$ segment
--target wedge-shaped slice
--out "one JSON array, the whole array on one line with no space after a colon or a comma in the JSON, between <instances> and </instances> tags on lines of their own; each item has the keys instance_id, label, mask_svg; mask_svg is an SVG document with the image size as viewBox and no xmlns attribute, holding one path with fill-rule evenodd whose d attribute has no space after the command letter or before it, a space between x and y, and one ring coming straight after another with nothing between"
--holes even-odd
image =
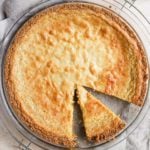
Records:
<instances>
[{"instance_id":1,"label":"wedge-shaped slice","mask_svg":"<svg viewBox=\"0 0 150 150\"><path fill-rule=\"evenodd\" d=\"M81 110L83 114L84 127L85 127L86 134L89 140L93 140L99 142L103 142L112 138L116 136L115 135L125 127L125 123L116 115L108 108L97 99L88 92L82 87L78 86L77 89L78 97L78 101L81 108Z\"/></svg>"}]
</instances>

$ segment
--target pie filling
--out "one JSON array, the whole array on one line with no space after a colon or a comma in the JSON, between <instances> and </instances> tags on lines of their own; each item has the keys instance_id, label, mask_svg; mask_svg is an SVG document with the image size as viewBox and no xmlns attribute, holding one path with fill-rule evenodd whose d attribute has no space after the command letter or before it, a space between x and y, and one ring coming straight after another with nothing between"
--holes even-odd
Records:
<instances>
[{"instance_id":1,"label":"pie filling","mask_svg":"<svg viewBox=\"0 0 150 150\"><path fill-rule=\"evenodd\" d=\"M73 94L76 85L80 85L88 87L105 94L111 95L140 106L143 105L145 93L146 93L147 71L148 69L144 52L143 47L135 33L125 21L112 12L104 8L92 4L76 3L68 3L51 7L39 13L24 24L16 34L14 39L11 43L6 56L5 63L5 81L10 102L19 117L36 133L52 143L61 144L68 146L75 146L75 136L72 131L73 117ZM123 128L124 124L118 117L102 104L92 97L86 97L79 100L81 102L89 98L91 103L86 107L88 103L81 106L83 113L86 130L87 135L89 139L96 138L97 140L108 139ZM101 116L106 117L108 121L103 123ZM92 113L97 114L96 118L92 120ZM102 115L98 115L95 110Z\"/></svg>"}]
</instances>

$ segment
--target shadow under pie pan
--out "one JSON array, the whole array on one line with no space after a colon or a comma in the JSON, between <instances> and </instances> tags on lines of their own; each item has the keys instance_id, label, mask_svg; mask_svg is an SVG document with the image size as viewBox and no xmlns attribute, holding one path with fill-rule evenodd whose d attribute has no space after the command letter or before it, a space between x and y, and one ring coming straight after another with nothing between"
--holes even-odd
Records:
<instances>
[{"instance_id":1,"label":"shadow under pie pan","mask_svg":"<svg viewBox=\"0 0 150 150\"><path fill-rule=\"evenodd\" d=\"M129 16L116 6L112 5L107 2L101 2L93 3L89 1L72 2L46 1L29 10L15 23L2 41L0 55L1 68L0 83L2 119L6 127L12 136L18 141L22 138L19 137L25 137L29 141L42 148L47 149L57 149L69 147L73 147L83 149L92 148L99 149L97 148L106 149L112 147L123 140L127 138L130 133L136 128L143 119L149 107L150 103L148 87L149 77L148 62L146 53L148 48L146 44L146 40L137 26L128 18ZM59 41L61 43L60 38L55 31L62 28L69 34L74 34L73 27L74 25L79 26L85 31L84 37L81 37L84 35L76 35L76 40L80 41L80 37L90 39L92 41L84 41L80 43L85 49L84 45L92 45L94 40L96 41L99 34L105 38L110 38L112 34L104 28L108 25L102 18L99 22L96 18L100 12L109 17L111 22L116 25L110 26L110 30L115 32L119 39L123 37L117 33L120 31L114 29L122 23L122 28L126 25L126 29L132 31L132 33L128 32L124 33L126 37L134 35L142 48L140 54L135 54L138 55L143 54L138 58L143 60L142 62L145 66L142 73L144 81L144 86L140 81L137 86L143 86L143 95L138 98L142 101L134 102L136 105L120 99L126 99L124 94L120 94L120 98L115 97L116 93L119 95L121 89L116 88L119 92L109 93L111 88L115 88L115 86L104 90L102 87L97 86L95 87L88 82L86 85L84 77L89 75L80 73L78 78L73 76L69 82L64 79L66 78L70 79L69 74L58 76L56 80L54 74L57 76L57 71L61 69L56 70L57 66L56 65L53 69L52 62L46 64L49 69L47 72L38 72L40 68L37 69L36 75L39 73L43 81L35 79L38 77L32 78L28 87L24 88L27 82L22 78L18 79L13 75L19 77L21 72L29 73L30 74L25 76L30 80L31 75L30 68L25 68L29 62L25 60L26 57L28 61L28 54L33 60L36 53L33 52L35 43L37 42L45 41L45 45L49 44L53 46ZM115 114L119 116L125 122L126 126L112 137L99 142L91 141L86 138L82 114L83 113L78 103L78 98L76 90L76 85L84 86L89 93L99 100ZM63 87L65 90L69 104L65 102L62 103L63 108L58 113L62 114L66 112L68 116L71 112L73 116L73 129L77 137L76 141L77 145L72 145L67 141L65 136L63 135L63 140L58 143L59 138L55 138L55 134L49 134L49 128L44 133L42 123L44 119L44 124L48 124L47 117L41 119L40 117L35 115L34 108L38 113L44 114L48 109L48 105L52 109L53 103L59 104L62 99L58 97L50 104L41 95L49 89L44 87L45 81L43 79L49 70L53 73L48 77L57 83L55 89L57 89L57 84L59 85L59 81L64 80L67 87ZM18 45L24 44L25 42L32 50L25 52L21 52L18 54L14 52ZM49 15L49 13L55 13L55 15L46 17L49 21L53 16L53 19L50 23L50 25L54 22L54 28L49 31L46 26L49 22L45 20L43 24L41 23L44 15ZM65 131L61 130L64 135L66 131L70 135L70 131L66 130L64 124L72 117L69 116L65 122L66 116L60 121L60 128L64 127ZM68 45L70 51L80 49L80 47L75 47L74 39L69 40L69 45ZM83 59L81 57L78 64L72 64L77 66L75 71L82 69L82 73L86 70L87 66L81 68ZM89 33L88 27L91 26L88 15L86 19L86 12L91 15L93 20L90 22L97 28L93 28ZM66 62L59 64L63 69L65 63L67 64L66 53L62 52L60 57ZM72 13L71 19L73 20L74 24L70 23L69 20L65 20L64 16L68 16L67 11ZM89 69L90 71L90 75L94 75L99 68L95 68L91 65ZM58 119L52 118L50 124L56 123L59 118L57 114L57 110L54 110L54 115ZM41 36L35 36L34 28L40 32L39 28L44 28L44 30L41 34ZM43 60L37 56L36 61L45 63L48 58L44 54ZM15 62L13 59L17 55L23 58L25 62L23 64L21 60ZM25 35L30 32L34 33L30 43L26 42L29 36ZM48 42L46 38L52 34L58 38ZM23 110L21 103L18 103L18 99L25 99L23 106L29 110ZM113 56L117 57L114 50L114 54L109 55L110 64L113 63ZM57 93L53 94L55 90L51 89L48 93L50 97L58 94ZM90 58L93 63L94 57L98 58L94 53L91 53ZM116 38L111 40L111 47L116 46L115 43ZM27 67L36 68L36 64L32 63ZM74 72L69 68L64 68L65 72ZM15 69L20 67L21 65L25 65L20 69L27 69L19 71ZM126 86L126 83L121 80L121 88L124 89L122 85ZM87 22L80 20L80 13ZM102 33L98 33L97 30L100 26L102 29ZM90 105L89 111L93 113L92 109L96 109ZM63 40L67 43L67 35L65 35ZM26 117L29 115L27 111L32 112L31 117ZM20 95L15 94L17 92L21 94L23 90L25 94ZM36 126L36 118L39 120L38 125L40 126ZM72 56L73 63L76 63L74 56ZM30 100L36 104L29 105ZM26 51L26 47L22 47L22 51ZM97 62L100 63L99 59L102 59L102 53ZM73 110L69 108L73 102ZM68 29L63 25L67 22ZM75 48L70 47L71 43L73 43ZM121 71L119 76L124 79ZM36 86L32 85L32 81L35 81ZM33 94L35 90L34 87L37 87L35 95ZM66 47L62 44L59 44L60 47ZM93 12L97 13L96 17L92 13ZM57 19L62 19L58 24ZM53 53L52 57L59 54ZM74 100L70 102L70 96ZM88 63L90 61L88 56L87 61ZM75 82L79 77L79 82ZM111 85L115 82L111 80ZM118 16L119 9L121 12ZM45 35L48 31L49 35ZM126 42L123 38L122 42ZM124 66L128 69L128 65ZM11 68L15 68L13 72ZM17 83L15 87L13 83ZM34 98L38 100L32 101ZM51 136L51 140L47 139ZM43 52L38 55L43 55ZM51 83L46 82L46 85ZM59 63L60 60L55 61ZM136 76L131 79L134 80ZM114 7L109 8L111 5ZM18 64L12 65L17 62ZM51 40L54 37L50 37ZM100 83L104 80L103 78ZM12 47L11 45L16 45Z\"/></svg>"}]
</instances>

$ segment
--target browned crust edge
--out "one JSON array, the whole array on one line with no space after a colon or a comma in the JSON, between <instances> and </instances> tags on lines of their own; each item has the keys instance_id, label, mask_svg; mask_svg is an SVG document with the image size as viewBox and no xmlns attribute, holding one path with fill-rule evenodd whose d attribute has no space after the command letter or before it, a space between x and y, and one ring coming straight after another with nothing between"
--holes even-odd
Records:
<instances>
[{"instance_id":1,"label":"browned crust edge","mask_svg":"<svg viewBox=\"0 0 150 150\"><path fill-rule=\"evenodd\" d=\"M50 144L55 144L62 145L68 147L76 147L77 145L76 140L76 136L73 137L73 139L69 139L68 137L63 136L63 137L55 134L49 131L44 128L39 124L34 121L33 118L30 117L23 108L18 97L14 87L15 87L11 78L11 73L13 65L13 60L15 53L15 49L17 45L17 43L20 43L23 37L33 24L36 24L36 20L37 22L39 17L45 14L44 12L49 12L49 8L45 10L44 10L38 14L38 16L36 15L23 24L17 32L12 41L8 49L8 51L5 57L6 57L4 64L4 79L6 87L6 89L10 103L18 118L32 131L38 135L42 138L44 138L46 141L52 143Z\"/></svg>"},{"instance_id":2,"label":"browned crust edge","mask_svg":"<svg viewBox=\"0 0 150 150\"><path fill-rule=\"evenodd\" d=\"M130 42L130 40L134 41L133 43L134 49L134 53L138 58L136 68L138 73L136 77L136 84L137 82L136 89L134 95L128 98L128 101L133 103L139 106L142 106L144 103L144 99L146 95L147 87L149 76L148 65L147 58L145 54L145 50L143 46L143 44L136 33L136 31L121 17L115 13L111 10L107 10L109 9L93 4L80 2L74 2L70 3L60 4L59 5L49 8L36 15L37 18L43 15L52 11L58 11L58 12L65 9L86 10L91 10L97 13L95 14L101 16L103 15L106 16L106 20L109 24L110 22L108 21L111 21L115 23L116 25L113 24L114 27L118 29L120 29L121 33L123 33ZM128 35L129 37L126 36Z\"/></svg>"},{"instance_id":3,"label":"browned crust edge","mask_svg":"<svg viewBox=\"0 0 150 150\"><path fill-rule=\"evenodd\" d=\"M116 23L116 24L120 27L116 29L118 29L120 28L122 33L127 33L129 37L130 38L127 38L129 41L132 40L135 42L134 45L134 53L138 58L137 66L136 66L139 74L137 76L136 83L137 83L135 92L133 96L128 99L128 101L130 101L135 104L139 106L142 106L144 103L144 99L146 95L147 87L148 82L149 78L148 64L147 59L145 54L145 50L142 43L139 38L134 29L128 24L127 23L123 18L114 13L113 12L113 11L103 8L100 9L99 7L95 5L96 6L89 4L80 4L80 5L80 9L85 7L86 6L87 8L97 12L97 14L103 15L109 18L111 21ZM79 8L78 6L73 6L77 9ZM108 21L107 19L106 21Z\"/></svg>"},{"instance_id":4,"label":"browned crust edge","mask_svg":"<svg viewBox=\"0 0 150 150\"><path fill-rule=\"evenodd\" d=\"M63 136L65 137L60 137L60 136L53 133L47 130L35 122L24 110L16 94L14 89L13 84L10 79L9 75L11 64L12 63L8 62L9 58L7 61L7 64L5 70L5 79L7 88L9 92L9 97L10 103L17 114L17 117L23 121L33 132L39 135L47 141L51 143L57 144L61 145L61 144L67 147L75 147L76 145L76 138L75 135L73 139L68 139L70 138ZM10 58L8 54L7 59L8 57Z\"/></svg>"},{"instance_id":5,"label":"browned crust edge","mask_svg":"<svg viewBox=\"0 0 150 150\"><path fill-rule=\"evenodd\" d=\"M23 109L19 100L17 97L14 87L13 82L11 79L11 73L13 61L13 59L15 52L15 48L18 42L22 40L22 38L26 32L27 31L28 31L33 24L36 24L36 21L43 15L50 12L51 11L68 8L66 9L87 9L87 8L98 12L102 12L113 20L118 23L121 28L127 32L132 39L136 39L136 42L138 47L138 51L134 53L138 53L140 56L140 61L139 65L141 69L142 74L140 78L139 79L141 82L142 90L140 96L137 97L138 93L136 94L135 92L135 95L133 99L133 103L140 106L143 104L143 100L145 96L146 90L146 84L148 77L147 64L143 46L136 36L126 23L114 14L113 14L109 11L103 8L100 9L100 8L91 4L87 4L73 3L72 4L66 3L68 4L63 4L44 10L33 17L21 27L15 36L14 40L9 48L8 52L6 56L5 67L4 71L5 77L4 75L7 90L10 102L17 114L29 128L33 131L37 133L49 141L56 144L62 144L66 146L70 146L73 147L75 146L75 142L70 140L65 137L60 137L50 132L39 126L39 124L35 123L33 119L29 116L26 113ZM102 140L108 138L104 135L95 135L96 139ZM114 132L109 134L108 136L110 137L115 133L122 129L122 126L119 126L118 129L114 130ZM92 139L95 137L91 137Z\"/></svg>"},{"instance_id":6,"label":"browned crust edge","mask_svg":"<svg viewBox=\"0 0 150 150\"><path fill-rule=\"evenodd\" d=\"M112 123L112 128L111 129L107 129L102 133L98 134L100 133L95 133L95 135L89 136L88 135L88 140L91 141L104 143L104 142L112 140L116 137L114 136L118 136L116 135L125 127L125 123L123 122L118 122L118 124L116 124L116 120L114 120L114 126Z\"/></svg>"},{"instance_id":7,"label":"browned crust edge","mask_svg":"<svg viewBox=\"0 0 150 150\"><path fill-rule=\"evenodd\" d=\"M75 3L69 3L62 5L58 6L58 9L57 6L55 8L59 11L62 9L76 9L74 10L81 9L88 9L97 12L96 14L101 16L102 15L106 16L106 18L108 18L117 25L113 25L118 29L120 29L121 32L124 33L124 34L128 40L129 41L131 40L135 42L133 44L134 48L134 54L138 57L136 69L137 69L138 74L136 78L136 83L137 83L135 92L133 96L128 98L128 101L133 103L139 106L142 106L144 103L144 99L146 95L148 81L149 77L148 64L147 59L145 54L145 50L143 46L143 44L136 33L136 31L121 17L115 13L111 10L109 10L103 7L92 4L84 3L78 3L73 2ZM129 37L128 38L125 34L128 34ZM109 20L105 20L109 23ZM117 27L118 25L119 27L119 28Z\"/></svg>"},{"instance_id":8,"label":"browned crust edge","mask_svg":"<svg viewBox=\"0 0 150 150\"><path fill-rule=\"evenodd\" d=\"M135 92L133 96L128 99L130 101L135 104L139 106L142 106L144 103L144 99L146 95L147 87L148 82L149 78L148 64L145 52L142 41L141 41L136 33L136 31L130 26L127 23L124 19L114 15L113 13L113 15L107 11L104 11L104 14L109 17L121 27L122 31L128 34L130 38L129 41L130 39L133 40L135 42L134 45L134 54L138 57L137 64L136 68L138 73L137 77L136 82L137 83Z\"/></svg>"},{"instance_id":9,"label":"browned crust edge","mask_svg":"<svg viewBox=\"0 0 150 150\"><path fill-rule=\"evenodd\" d=\"M128 33L128 34L132 40L136 41L135 42L134 47L135 45L134 54L138 56L137 68L139 75L138 73L136 81L137 83L135 93L129 100L133 103L139 106L142 106L144 103L144 99L146 95L147 86L147 82L149 77L148 66L147 59L146 57L144 48L142 43L139 38L134 29L129 26L125 21L125 20L119 18L114 16L111 14L106 12L106 14L110 17L121 27L124 32ZM140 91L140 95L139 93Z\"/></svg>"}]
</instances>

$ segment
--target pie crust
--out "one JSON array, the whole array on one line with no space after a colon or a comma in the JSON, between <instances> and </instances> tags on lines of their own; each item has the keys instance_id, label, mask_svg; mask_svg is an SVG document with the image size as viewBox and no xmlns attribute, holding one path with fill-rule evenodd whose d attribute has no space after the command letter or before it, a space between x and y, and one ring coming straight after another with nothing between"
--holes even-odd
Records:
<instances>
[{"instance_id":1,"label":"pie crust","mask_svg":"<svg viewBox=\"0 0 150 150\"><path fill-rule=\"evenodd\" d=\"M79 3L72 3L60 4L46 9L40 12L26 22L17 32L9 47L5 58L4 73L4 77L6 85L6 89L12 106L19 117L29 128L39 135L51 142L68 146L75 146L75 136L72 131L73 117L73 96L75 85L81 85L89 87L106 94L111 95L140 106L143 105L146 89L146 85L148 77L148 68L143 46L133 29L122 19L111 11L93 4Z\"/></svg>"}]
</instances>

